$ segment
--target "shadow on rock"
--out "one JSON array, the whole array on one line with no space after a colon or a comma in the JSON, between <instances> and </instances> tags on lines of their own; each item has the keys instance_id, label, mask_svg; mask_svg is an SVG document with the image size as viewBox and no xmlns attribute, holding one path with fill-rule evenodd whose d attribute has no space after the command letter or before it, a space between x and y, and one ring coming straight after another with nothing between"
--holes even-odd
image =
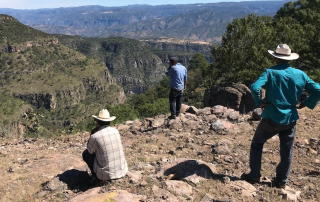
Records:
<instances>
[{"instance_id":1,"label":"shadow on rock","mask_svg":"<svg viewBox=\"0 0 320 202\"><path fill-rule=\"evenodd\" d=\"M85 190L90 188L88 182L90 182L91 177L89 175L86 171L80 171L75 169L71 169L66 171L61 174L59 174L51 180L48 182L44 184L43 189L49 191L56 191L67 190L67 189L71 190L76 189Z\"/></svg>"},{"instance_id":2,"label":"shadow on rock","mask_svg":"<svg viewBox=\"0 0 320 202\"><path fill-rule=\"evenodd\" d=\"M216 169L214 165L209 163L204 162L197 160L185 160L187 161L180 162L177 164L169 168L165 169L163 174L172 180L185 180L193 183L196 184L202 180L200 179L214 179L221 180L226 177L227 177L232 181L239 180L239 178L226 175L218 174L216 173Z\"/></svg>"},{"instance_id":3,"label":"shadow on rock","mask_svg":"<svg viewBox=\"0 0 320 202\"><path fill-rule=\"evenodd\" d=\"M196 175L203 178L208 179L212 178L215 175L210 168L205 164L199 164L199 162L195 160L188 160L184 162L182 162L180 163L166 170L165 169L164 175L168 176L172 174L175 176L171 179L177 179L175 180L182 179L183 179L193 175Z\"/></svg>"}]
</instances>

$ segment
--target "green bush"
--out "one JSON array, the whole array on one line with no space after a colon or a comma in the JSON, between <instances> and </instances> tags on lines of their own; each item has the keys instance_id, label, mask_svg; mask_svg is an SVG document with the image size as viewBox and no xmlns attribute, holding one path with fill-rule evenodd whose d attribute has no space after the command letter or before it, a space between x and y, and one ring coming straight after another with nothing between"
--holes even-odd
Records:
<instances>
[{"instance_id":1,"label":"green bush","mask_svg":"<svg viewBox=\"0 0 320 202\"><path fill-rule=\"evenodd\" d=\"M166 114L170 112L169 109L169 100L164 98L160 98L151 103L146 103L138 108L140 118L141 117L153 117L160 114Z\"/></svg>"}]
</instances>

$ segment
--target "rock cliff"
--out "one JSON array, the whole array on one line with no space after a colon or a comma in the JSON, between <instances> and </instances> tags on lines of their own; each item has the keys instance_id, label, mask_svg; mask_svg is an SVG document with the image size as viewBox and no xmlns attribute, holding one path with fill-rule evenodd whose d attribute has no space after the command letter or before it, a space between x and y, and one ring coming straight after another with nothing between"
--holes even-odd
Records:
<instances>
[{"instance_id":1,"label":"rock cliff","mask_svg":"<svg viewBox=\"0 0 320 202\"><path fill-rule=\"evenodd\" d=\"M112 37L104 39L85 38L74 36L56 35L61 43L67 46L80 51L85 54L103 61L110 72L115 79L116 83L124 88L125 93L137 93L137 94L145 92L149 87L159 82L163 77L167 67L163 64L166 59L161 59L158 55L153 52L150 46L137 40L118 37Z\"/></svg>"}]
</instances>

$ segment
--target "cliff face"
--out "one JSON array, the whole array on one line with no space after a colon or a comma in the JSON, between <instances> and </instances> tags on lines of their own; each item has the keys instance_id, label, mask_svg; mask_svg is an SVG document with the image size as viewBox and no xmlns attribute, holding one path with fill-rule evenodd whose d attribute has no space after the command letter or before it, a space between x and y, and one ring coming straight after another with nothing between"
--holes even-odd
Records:
<instances>
[{"instance_id":1,"label":"cliff face","mask_svg":"<svg viewBox=\"0 0 320 202\"><path fill-rule=\"evenodd\" d=\"M166 69L166 64L164 64L167 59L163 59L153 52L152 48L144 42L141 42L137 40L117 37L113 37L105 39L84 38L76 36L72 37L73 36L56 35L59 39L60 43L77 50L85 54L105 62L106 66L114 78L116 83L124 88L125 93L133 93L137 94L145 92L149 87L159 82L164 76Z\"/></svg>"},{"instance_id":2,"label":"cliff face","mask_svg":"<svg viewBox=\"0 0 320 202\"><path fill-rule=\"evenodd\" d=\"M205 55L210 55L210 52L212 48L212 44L202 41L198 41L184 40L171 38L161 37L160 38L148 39L139 40L146 43L150 46L157 49L165 51L178 52L201 53Z\"/></svg>"},{"instance_id":3,"label":"cliff face","mask_svg":"<svg viewBox=\"0 0 320 202\"><path fill-rule=\"evenodd\" d=\"M187 67L189 66L189 62L192 58L195 53L199 53L203 54L210 62L211 50L213 45L208 42L202 41L197 41L185 40L163 37L158 38L148 39L139 40L154 49L154 53L161 59L163 64L166 66L168 65L167 61L169 57L173 56L173 55L178 57L180 63Z\"/></svg>"},{"instance_id":4,"label":"cliff face","mask_svg":"<svg viewBox=\"0 0 320 202\"><path fill-rule=\"evenodd\" d=\"M164 76L165 70L166 72L166 67L163 65L162 60L158 57L153 55L148 58L137 58L130 61L127 57L122 57L107 63L107 67L112 73L116 79L116 83L124 87L125 93L133 94L139 94L145 92L148 88L161 80Z\"/></svg>"},{"instance_id":5,"label":"cliff face","mask_svg":"<svg viewBox=\"0 0 320 202\"><path fill-rule=\"evenodd\" d=\"M85 99L88 92L95 92L108 90L107 89L109 85L115 84L114 78L111 75L107 70L99 72L98 77L89 76L82 79L82 83L78 85L73 85L67 86L61 89L53 90L49 92L29 92L17 93L13 92L13 96L17 98L21 99L27 102L33 106L37 108L54 109L59 108L63 108L73 106ZM117 100L116 103L122 103L125 99L124 94L123 96L123 91L119 91L119 98L114 98Z\"/></svg>"},{"instance_id":6,"label":"cliff face","mask_svg":"<svg viewBox=\"0 0 320 202\"><path fill-rule=\"evenodd\" d=\"M21 99L27 102L37 108L53 109L60 108L69 107L74 105L78 103L86 98L86 91L83 85L78 85L80 86L74 86L70 87L67 89L59 90L49 93L40 93L42 92L29 94L28 93L24 94L14 94L13 96L17 98Z\"/></svg>"},{"instance_id":7,"label":"cliff face","mask_svg":"<svg viewBox=\"0 0 320 202\"><path fill-rule=\"evenodd\" d=\"M0 49L0 51L7 53L18 53L22 51L24 51L29 47L36 46L40 47L41 46L46 46L51 45L58 44L58 39L54 38L50 39L43 39L35 41L29 41L22 44L14 45L3 45Z\"/></svg>"}]
</instances>

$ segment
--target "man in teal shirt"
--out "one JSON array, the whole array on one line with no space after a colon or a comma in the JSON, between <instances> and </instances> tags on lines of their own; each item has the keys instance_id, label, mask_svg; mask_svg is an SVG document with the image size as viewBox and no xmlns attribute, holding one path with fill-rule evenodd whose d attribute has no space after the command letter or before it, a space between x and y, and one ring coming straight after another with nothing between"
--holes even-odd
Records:
<instances>
[{"instance_id":1,"label":"man in teal shirt","mask_svg":"<svg viewBox=\"0 0 320 202\"><path fill-rule=\"evenodd\" d=\"M276 169L276 177L273 181L273 186L283 188L287 182L290 174L293 149L293 144L295 136L295 130L296 122L299 118L297 110L306 107L313 109L320 98L320 85L312 80L302 71L291 67L288 62L299 58L298 53L291 53L291 50L287 44L280 44L275 51L268 51L275 59L277 65L267 69L251 87L251 93L257 107L264 109L261 115L262 119L258 126L252 141L250 152L250 166L251 172L247 174L243 174L241 178L251 183L255 183L260 181L261 158L263 146L266 141L275 135L279 133L280 145L280 154L281 160ZM309 97L299 105L298 101L304 89L305 89L311 93ZM262 100L260 90L264 85L266 92L264 101Z\"/></svg>"}]
</instances>

